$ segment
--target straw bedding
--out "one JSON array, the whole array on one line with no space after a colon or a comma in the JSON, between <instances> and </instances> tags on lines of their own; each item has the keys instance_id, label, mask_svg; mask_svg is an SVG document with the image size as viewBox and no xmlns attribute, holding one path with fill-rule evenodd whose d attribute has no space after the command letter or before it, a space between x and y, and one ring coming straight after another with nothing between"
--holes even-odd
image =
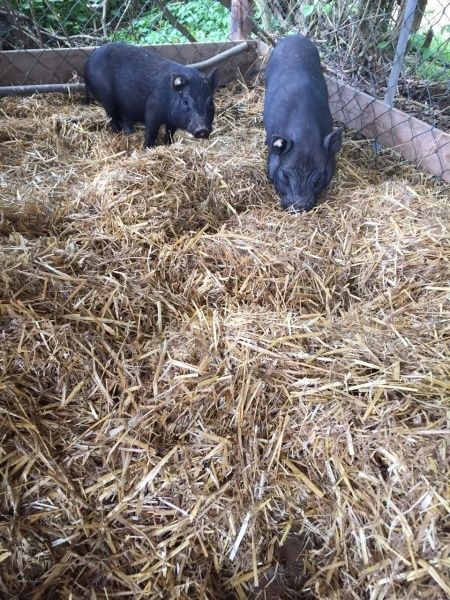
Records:
<instances>
[{"instance_id":1,"label":"straw bedding","mask_svg":"<svg viewBox=\"0 0 450 600\"><path fill-rule=\"evenodd\" d=\"M108 133L101 107L81 105L77 98L50 97L1 100L0 110L1 212L0 232L1 344L0 463L1 467L0 592L3 598L205 598L442 599L449 593L448 495L449 299L450 264L448 191L387 154L375 159L366 142L347 138L333 185L323 205L303 216L283 213L265 175L260 90L239 85L219 93L215 133L209 142L198 142L181 133L173 147L142 151L142 129L128 138Z\"/></svg>"}]
</instances>

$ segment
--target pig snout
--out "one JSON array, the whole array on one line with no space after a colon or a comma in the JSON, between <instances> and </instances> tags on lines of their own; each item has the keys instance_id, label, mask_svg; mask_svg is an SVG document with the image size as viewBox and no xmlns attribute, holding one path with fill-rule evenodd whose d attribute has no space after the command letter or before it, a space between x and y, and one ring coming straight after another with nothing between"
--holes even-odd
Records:
<instances>
[{"instance_id":1,"label":"pig snout","mask_svg":"<svg viewBox=\"0 0 450 600\"><path fill-rule=\"evenodd\" d=\"M199 128L195 130L193 134L195 138L207 139L209 138L210 130L209 130L205 128Z\"/></svg>"},{"instance_id":2,"label":"pig snout","mask_svg":"<svg viewBox=\"0 0 450 600\"><path fill-rule=\"evenodd\" d=\"M304 184L311 178L300 174L296 168L292 168L281 166L274 174L274 178L275 188L279 195L282 209L294 212L303 212L311 210L316 205L316 195L311 185Z\"/></svg>"},{"instance_id":3,"label":"pig snout","mask_svg":"<svg viewBox=\"0 0 450 600\"><path fill-rule=\"evenodd\" d=\"M212 129L212 120L209 120L206 115L196 114L192 114L189 123L188 131L196 138L201 139L208 139Z\"/></svg>"},{"instance_id":4,"label":"pig snout","mask_svg":"<svg viewBox=\"0 0 450 600\"><path fill-rule=\"evenodd\" d=\"M312 209L316 205L316 201L314 196L307 196L303 197L297 198L285 197L281 198L281 206L283 210L289 210L293 212L306 212Z\"/></svg>"}]
</instances>

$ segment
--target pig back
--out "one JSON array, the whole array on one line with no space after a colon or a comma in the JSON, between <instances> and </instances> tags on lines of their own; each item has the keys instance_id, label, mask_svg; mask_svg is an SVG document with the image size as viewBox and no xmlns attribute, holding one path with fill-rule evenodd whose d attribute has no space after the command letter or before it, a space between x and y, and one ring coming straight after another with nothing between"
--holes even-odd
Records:
<instances>
[{"instance_id":1,"label":"pig back","mask_svg":"<svg viewBox=\"0 0 450 600\"><path fill-rule=\"evenodd\" d=\"M292 134L292 130L307 124L323 136L330 132L332 128L332 119L328 99L328 91L322 71L318 50L311 40L301 35L293 35L282 39L274 49L269 59L266 71L264 113L264 121L267 133Z\"/></svg>"}]
</instances>

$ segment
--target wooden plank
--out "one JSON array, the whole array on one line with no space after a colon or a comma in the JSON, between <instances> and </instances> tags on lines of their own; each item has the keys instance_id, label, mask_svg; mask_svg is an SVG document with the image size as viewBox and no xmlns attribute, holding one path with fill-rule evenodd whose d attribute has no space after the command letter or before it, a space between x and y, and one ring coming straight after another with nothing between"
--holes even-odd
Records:
<instances>
[{"instance_id":1,"label":"wooden plank","mask_svg":"<svg viewBox=\"0 0 450 600\"><path fill-rule=\"evenodd\" d=\"M81 75L84 64L93 47L72 49L48 49L4 51L0 53L0 86L66 83ZM153 46L163 57L184 64L199 62L237 45L232 42L219 42L215 43L177 44ZM221 84L227 83L232 75L234 79L238 69L244 73L258 59L257 42L249 42L249 48L240 54L233 57L225 63L218 65L219 71L219 80Z\"/></svg>"},{"instance_id":2,"label":"wooden plank","mask_svg":"<svg viewBox=\"0 0 450 600\"><path fill-rule=\"evenodd\" d=\"M372 138L383 146L393 149L408 161L416 163L418 167L450 183L450 134L432 126L395 108L390 108L383 102L331 76L326 75L331 111L335 119L368 138Z\"/></svg>"},{"instance_id":3,"label":"wooden plank","mask_svg":"<svg viewBox=\"0 0 450 600\"><path fill-rule=\"evenodd\" d=\"M83 65L92 48L82 48L78 49L50 49L7 51L0 52L0 85L24 85L65 83L73 79L74 75L80 73Z\"/></svg>"}]
</instances>

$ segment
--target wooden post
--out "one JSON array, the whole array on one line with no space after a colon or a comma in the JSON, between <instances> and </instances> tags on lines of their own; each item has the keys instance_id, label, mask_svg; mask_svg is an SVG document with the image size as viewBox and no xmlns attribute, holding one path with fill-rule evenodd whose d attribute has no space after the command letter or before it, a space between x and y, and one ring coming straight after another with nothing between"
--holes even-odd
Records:
<instances>
[{"instance_id":1,"label":"wooden post","mask_svg":"<svg viewBox=\"0 0 450 600\"><path fill-rule=\"evenodd\" d=\"M252 0L231 0L230 35L231 41L247 40L250 36L252 25Z\"/></svg>"}]
</instances>

